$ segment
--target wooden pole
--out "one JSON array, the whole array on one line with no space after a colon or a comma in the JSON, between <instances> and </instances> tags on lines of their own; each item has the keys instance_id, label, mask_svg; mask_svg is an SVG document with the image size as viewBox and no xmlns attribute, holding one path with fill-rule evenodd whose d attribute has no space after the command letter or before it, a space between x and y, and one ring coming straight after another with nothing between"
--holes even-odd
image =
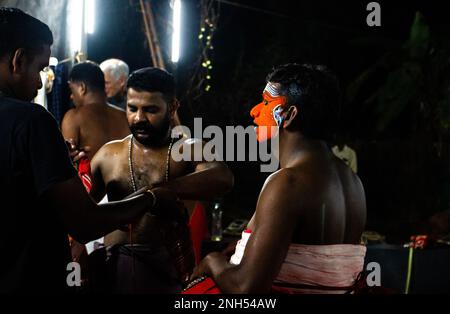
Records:
<instances>
[{"instance_id":1,"label":"wooden pole","mask_svg":"<svg viewBox=\"0 0 450 314\"><path fill-rule=\"evenodd\" d=\"M156 67L158 66L158 60L156 55L156 51L152 37L150 26L148 19L148 15L146 11L146 7L144 3L144 0L140 0L140 6L142 14L145 29L145 33L149 47L150 53L151 53L152 65Z\"/></svg>"},{"instance_id":2,"label":"wooden pole","mask_svg":"<svg viewBox=\"0 0 450 314\"><path fill-rule=\"evenodd\" d=\"M157 66L162 69L166 69L164 60L162 54L160 45L154 21L154 17L150 2L146 1L145 3L147 18L149 22L150 30L151 37L153 41L153 45L155 49L156 56L157 62Z\"/></svg>"}]
</instances>

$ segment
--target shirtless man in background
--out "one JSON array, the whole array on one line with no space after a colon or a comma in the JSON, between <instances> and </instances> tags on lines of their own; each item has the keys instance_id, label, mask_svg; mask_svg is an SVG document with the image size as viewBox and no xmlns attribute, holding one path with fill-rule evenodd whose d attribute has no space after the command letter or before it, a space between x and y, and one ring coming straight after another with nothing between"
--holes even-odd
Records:
<instances>
[{"instance_id":1,"label":"shirtless man in background","mask_svg":"<svg viewBox=\"0 0 450 314\"><path fill-rule=\"evenodd\" d=\"M66 113L62 122L62 131L64 138L72 144L72 148L78 148L81 154L91 160L95 154L104 144L113 140L120 139L126 136L130 133L127 122L125 112L119 108L107 103L105 91L105 81L103 73L98 65L89 61L74 65L69 77L69 84L71 91L71 98L76 106Z\"/></svg>"},{"instance_id":2,"label":"shirtless man in background","mask_svg":"<svg viewBox=\"0 0 450 314\"><path fill-rule=\"evenodd\" d=\"M74 65L69 77L69 86L71 90L71 98L76 106L66 113L62 122L62 133L66 141L70 143L73 161L78 164L78 173L85 187L89 192L92 185L90 169L90 161L99 149L105 144L110 141L122 138L130 133L126 119L125 112L121 109L107 103L105 89L105 82L104 75L99 66L93 62L88 61ZM71 247L73 260L79 262L82 257L86 247L73 240Z\"/></svg>"}]
</instances>

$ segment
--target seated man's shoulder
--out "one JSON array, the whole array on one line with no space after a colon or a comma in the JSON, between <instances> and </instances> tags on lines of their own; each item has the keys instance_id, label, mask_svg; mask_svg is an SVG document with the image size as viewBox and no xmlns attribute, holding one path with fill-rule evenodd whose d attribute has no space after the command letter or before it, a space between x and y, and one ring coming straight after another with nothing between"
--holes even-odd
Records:
<instances>
[{"instance_id":1,"label":"seated man's shoulder","mask_svg":"<svg viewBox=\"0 0 450 314\"><path fill-rule=\"evenodd\" d=\"M284 217L290 217L292 221L296 221L298 214L304 210L302 203L300 200L306 197L306 192L307 190L302 183L302 179L297 172L291 169L283 168L272 174L268 177L261 191L259 198L256 212L258 216L277 215L283 212Z\"/></svg>"},{"instance_id":2,"label":"seated man's shoulder","mask_svg":"<svg viewBox=\"0 0 450 314\"><path fill-rule=\"evenodd\" d=\"M269 196L270 199L277 199L280 197L282 198L289 194L290 190L292 189L292 185L295 179L290 171L286 171L286 169L280 169L274 173L269 176L266 180L261 191L261 196Z\"/></svg>"},{"instance_id":3,"label":"seated man's shoulder","mask_svg":"<svg viewBox=\"0 0 450 314\"><path fill-rule=\"evenodd\" d=\"M261 192L261 195L266 196L275 201L285 204L289 204L294 203L308 195L312 189L309 185L310 180L308 178L308 174L298 169L286 168L282 168L268 177Z\"/></svg>"},{"instance_id":4,"label":"seated man's shoulder","mask_svg":"<svg viewBox=\"0 0 450 314\"><path fill-rule=\"evenodd\" d=\"M269 176L266 181L266 184L279 187L280 186L287 189L298 189L307 174L303 173L299 169L287 168L282 168Z\"/></svg>"}]
</instances>

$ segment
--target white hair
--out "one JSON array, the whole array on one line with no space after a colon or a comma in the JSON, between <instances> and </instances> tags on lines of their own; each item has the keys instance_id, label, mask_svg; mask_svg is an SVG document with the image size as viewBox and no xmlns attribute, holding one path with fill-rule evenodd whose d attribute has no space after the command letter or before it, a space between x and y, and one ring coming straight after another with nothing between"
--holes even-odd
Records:
<instances>
[{"instance_id":1,"label":"white hair","mask_svg":"<svg viewBox=\"0 0 450 314\"><path fill-rule=\"evenodd\" d=\"M125 76L125 78L128 78L129 74L129 67L124 61L117 59L108 59L101 63L100 66L101 69L104 73L108 71L113 78L113 79L117 81L122 77L120 76Z\"/></svg>"}]
</instances>

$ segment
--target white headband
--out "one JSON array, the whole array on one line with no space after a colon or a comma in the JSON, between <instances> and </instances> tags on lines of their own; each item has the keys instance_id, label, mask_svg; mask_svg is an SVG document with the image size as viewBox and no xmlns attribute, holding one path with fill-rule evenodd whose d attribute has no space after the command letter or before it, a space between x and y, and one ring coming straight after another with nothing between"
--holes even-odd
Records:
<instances>
[{"instance_id":1,"label":"white headband","mask_svg":"<svg viewBox=\"0 0 450 314\"><path fill-rule=\"evenodd\" d=\"M267 91L272 97L276 97L281 96L279 91L272 83L268 82L264 90L265 92Z\"/></svg>"}]
</instances>

